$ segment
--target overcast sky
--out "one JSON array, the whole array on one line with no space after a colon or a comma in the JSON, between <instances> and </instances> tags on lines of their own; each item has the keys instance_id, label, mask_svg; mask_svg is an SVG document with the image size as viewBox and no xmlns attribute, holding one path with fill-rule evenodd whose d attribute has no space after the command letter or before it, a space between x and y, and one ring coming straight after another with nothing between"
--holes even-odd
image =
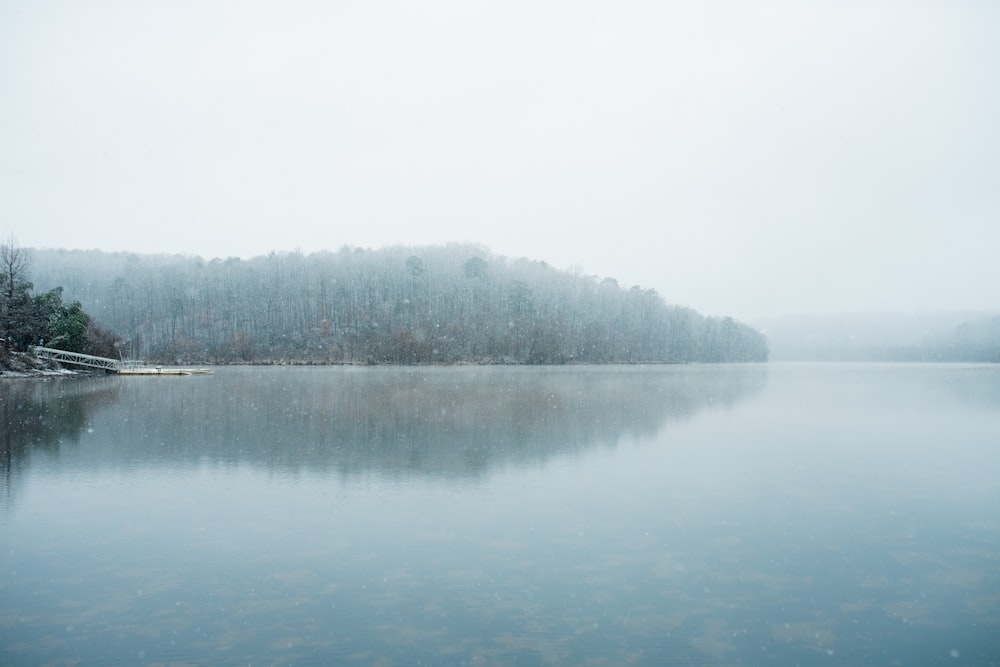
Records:
<instances>
[{"instance_id":1,"label":"overcast sky","mask_svg":"<svg viewBox=\"0 0 1000 667\"><path fill-rule=\"evenodd\" d=\"M734 2L438 1L402 2L0 0L0 233L24 247L55 247L249 257L269 252L473 241L507 256L524 256L658 290L668 301L746 319L785 313L877 310L998 309L1000 293L1000 2L956 0Z\"/></svg>"}]
</instances>

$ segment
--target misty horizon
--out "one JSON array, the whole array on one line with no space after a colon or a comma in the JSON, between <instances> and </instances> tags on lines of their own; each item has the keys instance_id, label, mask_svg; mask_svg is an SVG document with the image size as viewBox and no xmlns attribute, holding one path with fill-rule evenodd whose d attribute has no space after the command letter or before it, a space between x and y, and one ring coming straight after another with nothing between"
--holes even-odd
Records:
<instances>
[{"instance_id":1,"label":"misty horizon","mask_svg":"<svg viewBox=\"0 0 1000 667\"><path fill-rule=\"evenodd\" d=\"M159 256L176 256L208 262L237 259L247 261L271 255L308 255L340 252L345 249L375 252L397 248L416 250L423 248L441 248L466 246L479 248L487 254L494 254L501 258L511 260L522 259L544 263L558 270L590 277L599 280L612 279L623 288L654 289L668 304L694 309L708 316L719 317L729 316L758 327L777 322L799 320L831 320L870 317L901 321L914 318L935 317L951 326L951 322L1000 314L1000 307L968 308L887 308L879 310L867 310L860 308L848 308L831 311L790 311L744 318L727 312L711 312L694 303L680 303L671 299L669 292L657 285L631 284L624 282L617 276L583 270L581 265L555 266L544 257L533 257L521 254L507 255L495 253L487 246L481 243L452 241L440 244L418 244L414 245L394 243L379 247L365 247L345 245L337 248L324 248L306 252L300 248L290 249L274 249L252 256L226 254L210 256L191 252L144 252L132 250L118 250L110 251L95 247L88 248L40 247L23 249L31 251L78 252L97 252L113 254ZM937 326L932 333L939 333L944 330L944 326Z\"/></svg>"},{"instance_id":2,"label":"misty horizon","mask_svg":"<svg viewBox=\"0 0 1000 667\"><path fill-rule=\"evenodd\" d=\"M360 360L352 333L358 326L344 324L356 316L358 299L373 309L367 317L382 321L382 310L410 313L401 320L394 316L378 325L383 337L416 335L415 347L382 344L374 358L419 361L471 358L483 353L494 359L542 360L512 339L499 348L474 346L462 352L432 353L418 340L441 326L488 330L527 325L515 304L534 292L541 300L530 306L539 332L552 327L561 330L568 321L587 322L582 329L562 329L570 338L546 359L591 363L738 358L742 354L685 351L674 342L673 352L647 350L635 357L638 348L622 340L610 346L631 353L609 353L609 343L629 327L629 318L606 308L614 302L636 317L643 303L654 304L661 331L653 336L672 339L677 326L698 328L732 319L733 314L707 312L695 305L678 303L656 287L623 284L613 277L553 267L544 260L497 255L481 244L454 244L434 246L393 246L376 250L345 246L336 251L273 252L248 259L120 252L32 249L35 267L31 279L40 292L61 287L66 300L80 302L99 324L156 349L137 352L145 356L180 358L171 348L178 323L186 332L183 356L191 362L229 359L242 345L218 347L220 341L250 333L239 322L263 322L276 299L293 312L296 325L281 333L256 330L253 339L311 340L317 348L306 355L311 360ZM792 313L736 323L750 326L767 339L773 361L997 361L1000 311L944 310L818 313ZM472 287L494 305L473 320L445 305ZM257 348L266 358L285 357L293 348ZM377 288L383 305L376 308L367 294ZM134 328L138 320L153 328L143 334ZM268 290L260 280L263 275L273 276ZM750 338L736 345L744 350ZM694 340L711 340L697 333ZM233 296L242 304L234 310ZM586 343L599 330L606 331Z\"/></svg>"}]
</instances>

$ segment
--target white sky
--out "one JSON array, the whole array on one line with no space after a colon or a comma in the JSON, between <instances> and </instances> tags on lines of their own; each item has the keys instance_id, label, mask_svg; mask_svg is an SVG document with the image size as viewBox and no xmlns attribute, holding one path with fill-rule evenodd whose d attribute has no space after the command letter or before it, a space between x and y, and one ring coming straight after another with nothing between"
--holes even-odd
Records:
<instances>
[{"instance_id":1,"label":"white sky","mask_svg":"<svg viewBox=\"0 0 1000 667\"><path fill-rule=\"evenodd\" d=\"M1000 303L1000 2L963 0L698 1L594 2L575 0L408 2L201 0L0 0L0 233L24 247L61 247L246 257L283 250L473 241L508 256L524 256L658 290L668 301L746 319L783 313L874 310L997 309Z\"/></svg>"}]
</instances>

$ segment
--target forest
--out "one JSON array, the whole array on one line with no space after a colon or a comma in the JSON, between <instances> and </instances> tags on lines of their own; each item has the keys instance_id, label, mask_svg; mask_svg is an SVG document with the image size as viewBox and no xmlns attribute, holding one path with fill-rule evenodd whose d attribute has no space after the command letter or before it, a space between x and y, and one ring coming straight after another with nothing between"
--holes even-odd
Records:
<instances>
[{"instance_id":1,"label":"forest","mask_svg":"<svg viewBox=\"0 0 1000 667\"><path fill-rule=\"evenodd\" d=\"M451 244L445 246L393 247L374 250L344 247L338 251L273 253L248 259L211 259L190 256L31 249L31 280L42 290L60 287L103 327L119 336L119 356L161 363L362 363L367 364L496 363L512 364L754 362L767 361L768 342L762 333L729 317L706 317L689 308L669 304L654 289L621 288L615 280L554 269L543 261L506 258L477 245Z\"/></svg>"}]
</instances>

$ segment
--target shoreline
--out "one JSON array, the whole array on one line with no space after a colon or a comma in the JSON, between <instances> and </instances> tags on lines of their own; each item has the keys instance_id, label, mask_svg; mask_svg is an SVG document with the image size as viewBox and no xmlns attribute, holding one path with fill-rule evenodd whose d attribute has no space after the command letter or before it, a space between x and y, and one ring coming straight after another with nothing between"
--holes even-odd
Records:
<instances>
[{"instance_id":1,"label":"shoreline","mask_svg":"<svg viewBox=\"0 0 1000 667\"><path fill-rule=\"evenodd\" d=\"M7 351L0 359L0 379L50 378L59 377L78 377L87 373L86 372L58 367L38 359L26 353Z\"/></svg>"}]
</instances>

